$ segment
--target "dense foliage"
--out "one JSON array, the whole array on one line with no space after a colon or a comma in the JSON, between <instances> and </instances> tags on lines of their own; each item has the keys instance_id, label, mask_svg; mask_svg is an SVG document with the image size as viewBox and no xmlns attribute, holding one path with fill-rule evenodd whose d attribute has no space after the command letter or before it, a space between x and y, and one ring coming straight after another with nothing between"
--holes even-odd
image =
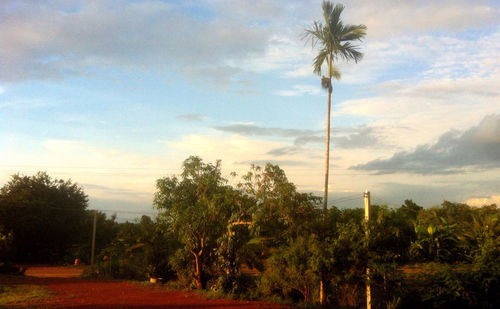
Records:
<instances>
[{"instance_id":1,"label":"dense foliage","mask_svg":"<svg viewBox=\"0 0 500 309\"><path fill-rule=\"evenodd\" d=\"M364 222L364 209L339 209L335 206L323 211L320 199L310 194L300 193L277 165L268 164L263 168L254 165L235 187L229 186L220 173L220 161L214 165L204 163L200 158L190 157L184 162L182 175L158 179L155 205L161 212L160 220L178 243L178 249L168 258L179 279L188 283L193 279L194 286L249 297L276 297L309 303L316 302L339 306L355 307L363 305L365 298L365 285L368 279L373 292L372 302L375 307L422 306L492 306L498 304L499 282L500 210L494 205L477 208L445 201L441 206L425 209L407 199L401 207L394 209L381 205L372 205L370 223ZM370 268L370 277L366 275L366 268Z\"/></svg>"},{"instance_id":2,"label":"dense foliage","mask_svg":"<svg viewBox=\"0 0 500 309\"><path fill-rule=\"evenodd\" d=\"M425 307L492 308L500 306L500 209L495 205L476 207L444 201L442 205L425 209L408 199L398 208L372 204L370 222L365 222L363 209L340 209L333 206L324 211L321 198L299 192L277 165L268 164L264 167L252 166L249 172L241 177L240 183L233 186L222 176L220 162L206 163L196 156L184 161L181 175L158 179L154 203L160 214L155 220L145 216L135 222L117 223L114 217L108 218L102 213L85 211L86 197L78 187L70 182L54 180L42 173L31 177L15 176L1 191L0 207L3 220L0 227L0 258L11 256L23 259L36 253L47 258L62 259L64 254L80 258L86 263L90 254L90 233L93 216L97 214L96 264L88 273L94 276L145 280L152 277L186 288L204 289L238 298L273 299L288 302L316 303L334 307L359 307L365 305L365 285L370 282L373 308L420 308ZM65 235L52 235L65 245L59 247L50 239L33 237L36 242L29 245L21 229L39 229L42 235L55 230L57 226L44 231L50 221L58 222L65 233L75 233L72 237ZM82 212L78 218L47 220L47 215L64 216L65 211L55 212L53 208L72 209L71 214ZM64 199L58 191L74 194L81 199ZM40 224L27 209L44 219ZM84 234L71 229L84 225Z\"/></svg>"},{"instance_id":3,"label":"dense foliage","mask_svg":"<svg viewBox=\"0 0 500 309\"><path fill-rule=\"evenodd\" d=\"M167 279L173 278L174 274L169 262L168 256L175 252L172 250L178 246L173 237L168 237L169 234L164 232L159 225L148 216L144 216L137 222L127 222L116 225L116 233L114 238L101 250L97 250L98 253L95 267L88 270L87 275L92 276L108 278L119 278L126 279L145 280L151 277Z\"/></svg>"},{"instance_id":4,"label":"dense foliage","mask_svg":"<svg viewBox=\"0 0 500 309\"><path fill-rule=\"evenodd\" d=\"M33 176L13 175L10 181L0 189L0 220L1 232L10 236L11 245L9 254L18 261L29 262L50 262L57 261L64 257L68 252L79 240L86 215L87 197L79 186L71 182L52 178L45 173L40 172Z\"/></svg>"}]
</instances>

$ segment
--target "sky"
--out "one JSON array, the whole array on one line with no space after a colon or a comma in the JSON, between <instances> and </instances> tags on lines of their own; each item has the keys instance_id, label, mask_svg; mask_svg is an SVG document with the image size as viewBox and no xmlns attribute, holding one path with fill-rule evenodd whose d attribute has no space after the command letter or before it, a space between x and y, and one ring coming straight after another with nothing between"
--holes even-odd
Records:
<instances>
[{"instance_id":1,"label":"sky","mask_svg":"<svg viewBox=\"0 0 500 309\"><path fill-rule=\"evenodd\" d=\"M0 187L8 182L12 173L30 175L43 170L54 178L70 179L82 186L89 197L89 208L151 213L156 179L179 174L182 161L192 154L212 163L219 158L230 183L235 185L240 178L228 176L233 170L239 175L246 173L252 164L277 163L300 191L322 195L324 180L324 161L327 93L321 88L320 77L313 74L312 61L317 52L303 37L305 29L322 19L321 1L254 1L232 0L196 1L122 1L110 0L0 1ZM478 206L500 202L500 1L407 1L383 0L379 1L346 1L342 17L345 24L365 24L368 36L361 42L355 42L365 57L358 63L337 63L343 77L333 85L329 196L331 203L341 207L362 206L362 191L369 190L375 203L397 206L408 198L427 208L446 200Z\"/></svg>"}]
</instances>

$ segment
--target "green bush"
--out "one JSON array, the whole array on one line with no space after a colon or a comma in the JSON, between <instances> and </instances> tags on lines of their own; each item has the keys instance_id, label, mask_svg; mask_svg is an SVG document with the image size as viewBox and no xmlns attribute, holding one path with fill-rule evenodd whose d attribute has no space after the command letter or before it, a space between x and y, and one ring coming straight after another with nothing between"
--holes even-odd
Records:
<instances>
[{"instance_id":1,"label":"green bush","mask_svg":"<svg viewBox=\"0 0 500 309\"><path fill-rule=\"evenodd\" d=\"M239 273L235 274L225 274L220 276L216 279L210 287L211 290L223 291L225 294L234 295L238 298L248 299L255 295L249 291L256 289L256 277L244 274Z\"/></svg>"},{"instance_id":2,"label":"green bush","mask_svg":"<svg viewBox=\"0 0 500 309\"><path fill-rule=\"evenodd\" d=\"M428 264L427 267L417 274L408 275L406 282L406 289L402 299L402 307L407 308L497 308L500 304L500 266L496 265L490 265L487 267L470 264L459 264L451 266L446 264Z\"/></svg>"}]
</instances>

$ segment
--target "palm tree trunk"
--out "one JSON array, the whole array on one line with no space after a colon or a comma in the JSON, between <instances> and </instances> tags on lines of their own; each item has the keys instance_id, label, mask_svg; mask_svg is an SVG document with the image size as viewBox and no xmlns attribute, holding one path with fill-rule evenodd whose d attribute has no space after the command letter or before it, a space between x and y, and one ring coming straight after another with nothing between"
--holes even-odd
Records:
<instances>
[{"instance_id":1,"label":"palm tree trunk","mask_svg":"<svg viewBox=\"0 0 500 309\"><path fill-rule=\"evenodd\" d=\"M327 209L328 197L328 190L329 168L329 163L330 141L330 122L331 104L331 100L332 88L330 84L328 91L327 115L326 141L325 170L325 174L324 195L324 200L323 208L326 212Z\"/></svg>"}]
</instances>

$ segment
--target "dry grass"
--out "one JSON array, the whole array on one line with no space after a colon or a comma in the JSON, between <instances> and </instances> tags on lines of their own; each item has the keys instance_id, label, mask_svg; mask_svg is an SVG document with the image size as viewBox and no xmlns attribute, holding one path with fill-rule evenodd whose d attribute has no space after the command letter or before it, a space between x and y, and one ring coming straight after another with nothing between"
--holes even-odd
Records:
<instances>
[{"instance_id":1,"label":"dry grass","mask_svg":"<svg viewBox=\"0 0 500 309\"><path fill-rule=\"evenodd\" d=\"M14 304L23 303L29 301L34 301L47 298L51 296L51 293L46 289L40 286L36 285L0 285L0 306L10 304Z\"/></svg>"}]
</instances>

